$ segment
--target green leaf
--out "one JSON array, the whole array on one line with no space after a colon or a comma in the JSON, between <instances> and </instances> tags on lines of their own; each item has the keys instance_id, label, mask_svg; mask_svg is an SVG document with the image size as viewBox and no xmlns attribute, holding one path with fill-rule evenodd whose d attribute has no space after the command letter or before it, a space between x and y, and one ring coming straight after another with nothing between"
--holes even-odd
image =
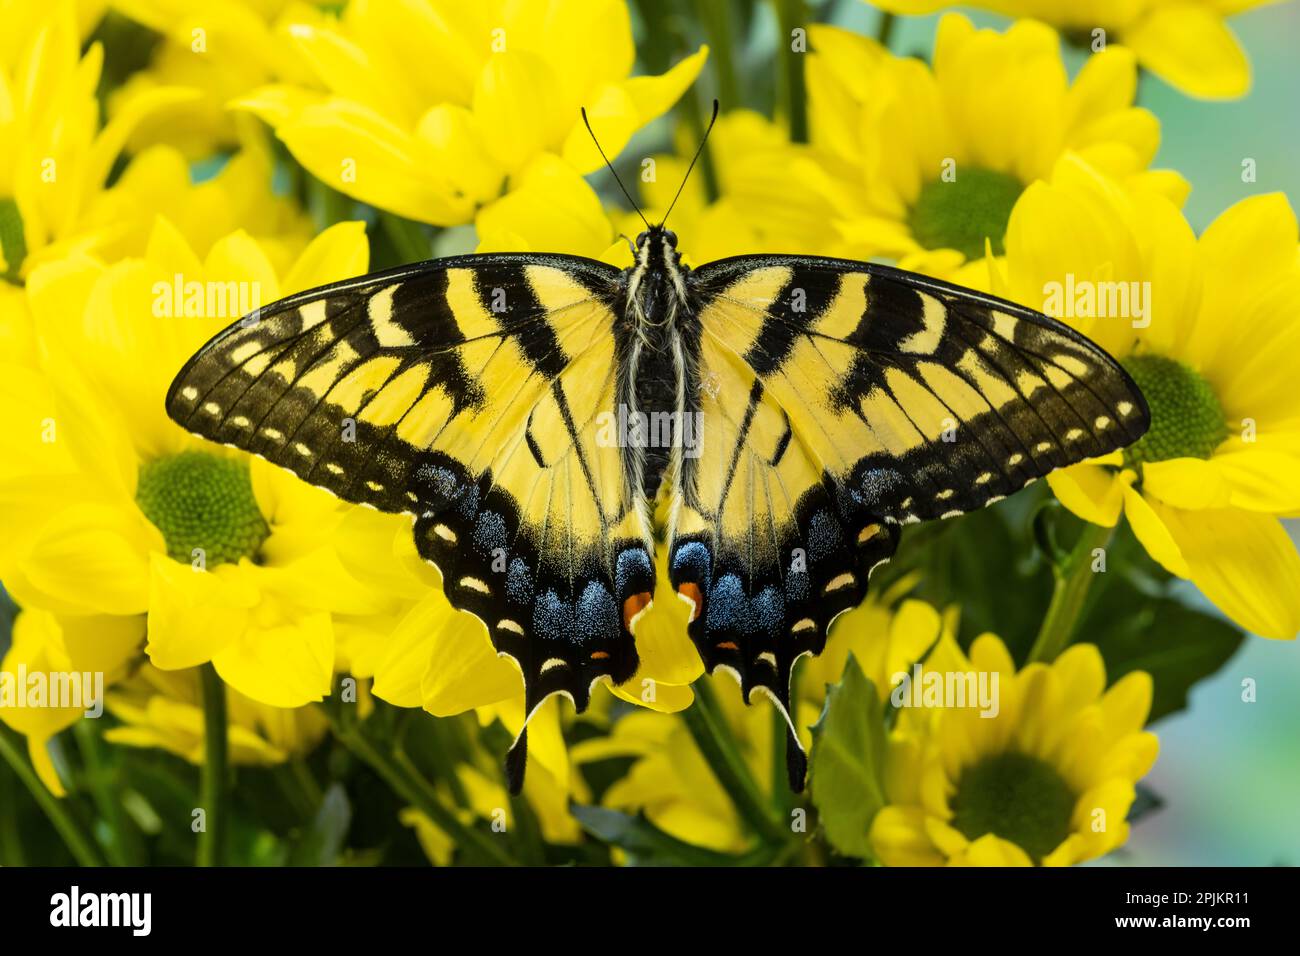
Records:
<instances>
[{"instance_id":1,"label":"green leaf","mask_svg":"<svg viewBox=\"0 0 1300 956\"><path fill-rule=\"evenodd\" d=\"M633 816L603 807L576 804L571 806L571 813L588 833L626 852L629 864L643 866L731 866L760 865L769 862L774 853L773 849L764 847L743 855L732 855L698 847L680 840L659 829L641 815Z\"/></svg>"},{"instance_id":2,"label":"green leaf","mask_svg":"<svg viewBox=\"0 0 1300 956\"><path fill-rule=\"evenodd\" d=\"M1042 500L1042 492L1031 488L993 506L950 521L926 523L906 530L896 558L872 576L871 589L879 595L907 574L916 573L920 580L912 595L942 609L954 603L961 605L958 640L964 649L980 634L991 631L1001 636L1017 659L1022 661L1036 634L1052 591L1052 570L1036 549L1031 516Z\"/></svg>"},{"instance_id":3,"label":"green leaf","mask_svg":"<svg viewBox=\"0 0 1300 956\"><path fill-rule=\"evenodd\" d=\"M346 792L340 784L334 783L325 791L319 808L310 826L293 848L288 861L289 865L304 866L329 866L338 862L351 823L352 811Z\"/></svg>"},{"instance_id":4,"label":"green leaf","mask_svg":"<svg viewBox=\"0 0 1300 956\"><path fill-rule=\"evenodd\" d=\"M828 841L840 854L866 859L873 857L868 838L871 821L884 804L883 769L886 743L882 703L872 682L866 678L854 657L850 656L839 684L829 687L821 715L813 730L813 745L811 757L811 782L812 796Z\"/></svg>"},{"instance_id":5,"label":"green leaf","mask_svg":"<svg viewBox=\"0 0 1300 956\"><path fill-rule=\"evenodd\" d=\"M1244 638L1243 632L1223 619L1188 607L1171 597L1152 597L1142 593L1128 581L1116 580L1078 629L1076 639L1096 643L1105 660L1108 680L1112 683L1133 670L1147 671L1153 678L1154 692L1150 722L1186 708L1190 687L1219 670L1236 652Z\"/></svg>"},{"instance_id":6,"label":"green leaf","mask_svg":"<svg viewBox=\"0 0 1300 956\"><path fill-rule=\"evenodd\" d=\"M0 202L0 249L3 253L7 272L0 273L1 277L17 282L20 269L27 253L22 216L14 199L4 197Z\"/></svg>"}]
</instances>

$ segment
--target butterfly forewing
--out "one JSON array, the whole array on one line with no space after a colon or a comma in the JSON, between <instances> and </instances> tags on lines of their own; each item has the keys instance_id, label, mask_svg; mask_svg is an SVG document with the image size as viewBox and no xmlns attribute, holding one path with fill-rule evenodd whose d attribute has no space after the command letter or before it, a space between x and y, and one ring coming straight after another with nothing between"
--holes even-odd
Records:
<instances>
[{"instance_id":1,"label":"butterfly forewing","mask_svg":"<svg viewBox=\"0 0 1300 956\"><path fill-rule=\"evenodd\" d=\"M166 407L174 420L198 435L256 453L347 500L412 516L419 553L440 567L450 602L482 618L498 651L513 657L523 672L530 711L551 693L564 693L584 707L592 683L604 675L620 683L636 671L637 657L629 625L655 589L650 536L629 496L618 445L600 441L600 414L614 407L615 348L613 303L619 272L608 265L575 257L490 255L444 260L317 289L276 303L220 334L192 359L173 382Z\"/></svg>"}]
</instances>

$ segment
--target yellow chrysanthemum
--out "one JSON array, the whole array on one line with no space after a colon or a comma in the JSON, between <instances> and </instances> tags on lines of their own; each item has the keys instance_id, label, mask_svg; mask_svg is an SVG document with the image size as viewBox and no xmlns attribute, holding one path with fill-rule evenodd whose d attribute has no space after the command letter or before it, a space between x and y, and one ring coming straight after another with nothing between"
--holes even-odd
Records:
<instances>
[{"instance_id":1,"label":"yellow chrysanthemum","mask_svg":"<svg viewBox=\"0 0 1300 956\"><path fill-rule=\"evenodd\" d=\"M70 614L147 615L148 653L154 665L171 671L211 661L223 679L238 691L265 704L290 708L328 695L334 670L336 625L386 619L398 600L366 587L343 567L334 533L349 510L336 499L261 461L211 446L183 432L166 418L162 401L174 372L201 343L246 310L246 302L214 312L215 298L200 297L188 313L177 288L178 276L210 296L244 290L262 301L365 271L368 252L361 223L340 224L324 232L281 277L258 244L243 232L218 240L201 260L167 221L159 218L145 257L108 265L78 254L34 270L26 292L43 364L38 371L13 365L0 378L4 412L12 423L0 437L6 469L0 487L0 519L8 531L0 547L0 576L21 606Z\"/></svg>"},{"instance_id":2,"label":"yellow chrysanthemum","mask_svg":"<svg viewBox=\"0 0 1300 956\"><path fill-rule=\"evenodd\" d=\"M599 168L602 162L578 115L584 105L607 153L617 154L634 132L669 109L700 72L706 51L699 51L659 77L629 77L636 54L624 0L597 0L460 3L449 0L403 3L392 0L359 0L348 5L336 26L293 28L295 46L315 75L317 88L289 83L270 85L237 102L269 123L296 158L321 181L357 199L417 221L443 225L470 223L477 211L515 188L516 182L541 156L557 156L583 174Z\"/></svg>"},{"instance_id":3,"label":"yellow chrysanthemum","mask_svg":"<svg viewBox=\"0 0 1300 956\"><path fill-rule=\"evenodd\" d=\"M1274 638L1293 638L1300 629L1300 556L1278 518L1300 513L1300 408L1294 398L1300 351L1300 265L1296 216L1282 194L1254 196L1227 209L1197 240L1180 211L1162 197L1123 190L1078 159L1067 158L1049 181L1029 187L1008 227L1006 276L994 275L995 291L1060 316L1119 358L1141 388L1151 407L1152 425L1146 436L1123 453L1056 473L1048 479L1060 500L1079 516L1099 525L1114 526L1122 513L1150 555L1174 575L1192 580L1219 608L1249 631Z\"/></svg>"},{"instance_id":4,"label":"yellow chrysanthemum","mask_svg":"<svg viewBox=\"0 0 1300 956\"><path fill-rule=\"evenodd\" d=\"M1136 53L1140 65L1189 95L1209 99L1225 99L1243 96L1249 91L1251 81L1250 64L1241 45L1225 21L1230 16L1277 0L1073 0L977 0L971 5L1017 17L1030 17L1049 23L1091 45L1098 41L1124 44ZM875 5L887 11L902 14L925 14L951 5L943 0L872 0ZM1099 38L1093 31L1105 31Z\"/></svg>"},{"instance_id":5,"label":"yellow chrysanthemum","mask_svg":"<svg viewBox=\"0 0 1300 956\"><path fill-rule=\"evenodd\" d=\"M141 122L128 141L133 152L161 142L181 150L188 158L199 159L240 140L239 117L227 110L227 102L279 79L311 85L312 73L296 54L290 31L295 26L324 24L328 18L318 6L296 0L239 0L218 4L197 0L113 0L114 10L160 34L161 40L147 68L131 74L109 97L110 116L130 110L137 98L149 96L157 88L188 88L196 94L184 111L161 121Z\"/></svg>"},{"instance_id":6,"label":"yellow chrysanthemum","mask_svg":"<svg viewBox=\"0 0 1300 956\"><path fill-rule=\"evenodd\" d=\"M1128 840L1127 814L1135 796L1135 783L1151 768L1159 749L1155 736L1142 730L1151 706L1152 680L1145 672L1131 672L1106 690L1105 664L1096 646L1072 645L1052 665L1032 664L1018 672L1004 644L991 634L974 641L968 662L952 643L945 652L958 671L998 673L998 714L989 718L973 707L930 709L930 719L902 724L889 735L884 776L888 803L874 817L870 833L872 847L883 864L897 866L960 865L1069 865L1102 856Z\"/></svg>"},{"instance_id":7,"label":"yellow chrysanthemum","mask_svg":"<svg viewBox=\"0 0 1300 956\"><path fill-rule=\"evenodd\" d=\"M175 754L196 765L204 762L205 732L202 693L198 673L193 670L164 672L147 664L107 697L107 708L122 724L104 731L106 741L126 746L159 748ZM317 706L279 708L263 704L230 689L227 694L229 760L235 764L264 766L278 764L296 755L309 754L324 737L329 723Z\"/></svg>"},{"instance_id":8,"label":"yellow chrysanthemum","mask_svg":"<svg viewBox=\"0 0 1300 956\"><path fill-rule=\"evenodd\" d=\"M638 710L619 717L609 735L578 743L572 749L573 760L580 765L615 758L635 758L630 771L607 789L601 802L608 807L629 812L643 812L654 825L683 841L719 851L738 852L750 845L752 837L682 719L674 715ZM772 710L765 706L746 707L733 680L720 676L701 678L709 682L726 716L729 729L755 780L769 792L773 784ZM801 724L810 724L816 717L815 709L801 713Z\"/></svg>"},{"instance_id":9,"label":"yellow chrysanthemum","mask_svg":"<svg viewBox=\"0 0 1300 956\"><path fill-rule=\"evenodd\" d=\"M276 195L272 186L273 162L265 146L251 137L240 152L235 153L212 178L196 185L183 155L171 146L155 145L134 156L111 187L96 193L89 199L74 229L41 250L33 251L25 262L27 271L75 252L87 254L106 262L144 255L158 216L168 219L197 256L206 256L216 241L240 229L256 240L278 273L287 271L313 237L310 219L288 198Z\"/></svg>"},{"instance_id":10,"label":"yellow chrysanthemum","mask_svg":"<svg viewBox=\"0 0 1300 956\"><path fill-rule=\"evenodd\" d=\"M103 49L95 43L82 56L77 12L71 0L60 0L52 4L16 3L12 14L27 25L29 33L14 32L19 43L0 46L5 58L0 61L0 275L14 279L28 270L27 258L50 243L75 233L89 204L103 186L130 133L141 121L192 99L190 91L163 87L139 98L101 129L96 91L103 62Z\"/></svg>"},{"instance_id":11,"label":"yellow chrysanthemum","mask_svg":"<svg viewBox=\"0 0 1300 956\"><path fill-rule=\"evenodd\" d=\"M932 68L917 59L894 57L872 40L832 27L812 27L807 70L811 137L821 159L821 176L798 179L799 201L822 228L829 222L826 252L858 258L885 256L898 259L902 267L971 283L960 267L969 260L983 258L987 244L1000 256L1007 219L1026 186L1047 174L1064 151L1075 150L1118 179L1163 192L1181 203L1188 187L1177 174L1145 171L1159 144L1159 121L1147 111L1133 106L1137 70L1132 52L1114 45L1092 56L1072 84L1067 77L1055 31L1035 21L1017 22L1004 33L975 29L965 17L948 14L939 23Z\"/></svg>"},{"instance_id":12,"label":"yellow chrysanthemum","mask_svg":"<svg viewBox=\"0 0 1300 956\"><path fill-rule=\"evenodd\" d=\"M746 850L753 838L686 726L676 715L636 711L618 718L608 736L585 741L572 748L575 762L583 764L614 758L636 758L631 770L604 793L603 805L630 812L644 812L649 820L669 834L694 845L727 852ZM849 653L856 655L865 673L877 687L890 687L896 674L906 671L937 641L945 626L938 612L923 602L905 599L895 611L889 608L897 590L878 598L873 597L836 620L824 654L804 662L798 670L793 720L805 749L812 745L810 729L820 713L827 685L839 682ZM768 706L746 706L732 678L718 675L708 680L753 778L767 794L786 793L785 766L773 766L774 744L773 731L779 729Z\"/></svg>"}]
</instances>

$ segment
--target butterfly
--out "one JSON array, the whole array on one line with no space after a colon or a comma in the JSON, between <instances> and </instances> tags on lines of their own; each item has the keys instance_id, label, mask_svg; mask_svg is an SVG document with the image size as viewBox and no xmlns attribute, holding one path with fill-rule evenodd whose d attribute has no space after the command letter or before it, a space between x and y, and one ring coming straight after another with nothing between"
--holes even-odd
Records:
<instances>
[{"instance_id":1,"label":"butterfly","mask_svg":"<svg viewBox=\"0 0 1300 956\"><path fill-rule=\"evenodd\" d=\"M628 269L573 255L488 253L439 259L363 276L287 297L234 324L207 343L178 373L165 400L170 417L196 435L252 452L349 501L412 517L417 551L441 570L447 599L480 618L498 652L522 671L527 716L557 693L584 710L598 681L627 682L638 671L637 624L653 603L662 563L674 594L689 606L688 633L709 673L722 669L737 678L747 701L766 694L786 716L789 785L802 790L807 762L790 715L790 677L799 658L820 653L836 615L862 602L872 571L895 554L902 525L957 515L991 504L1058 468L1114 451L1139 439L1150 423L1147 402L1124 369L1095 343L1043 314L1007 301L884 265L802 255L745 255L688 268L671 230L647 222ZM526 722L505 759L510 789L522 787L527 749Z\"/></svg>"}]
</instances>

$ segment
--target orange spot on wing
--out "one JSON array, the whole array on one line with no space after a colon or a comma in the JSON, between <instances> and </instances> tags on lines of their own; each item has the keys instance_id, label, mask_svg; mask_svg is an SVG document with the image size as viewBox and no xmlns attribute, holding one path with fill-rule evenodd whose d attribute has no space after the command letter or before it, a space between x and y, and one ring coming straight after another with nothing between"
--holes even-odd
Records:
<instances>
[{"instance_id":1,"label":"orange spot on wing","mask_svg":"<svg viewBox=\"0 0 1300 956\"><path fill-rule=\"evenodd\" d=\"M608 652L599 650L594 652L590 655L590 659L595 660L604 660L609 658L610 654Z\"/></svg>"},{"instance_id":2,"label":"orange spot on wing","mask_svg":"<svg viewBox=\"0 0 1300 956\"><path fill-rule=\"evenodd\" d=\"M719 642L715 645L718 650L727 650L738 651L739 649L738 645L734 642L730 641L722 641L724 642Z\"/></svg>"},{"instance_id":3,"label":"orange spot on wing","mask_svg":"<svg viewBox=\"0 0 1300 956\"><path fill-rule=\"evenodd\" d=\"M677 589L679 594L688 600L692 606L690 620L693 621L697 618L701 611L703 600L701 591L698 585L693 582L685 582Z\"/></svg>"},{"instance_id":4,"label":"orange spot on wing","mask_svg":"<svg viewBox=\"0 0 1300 956\"><path fill-rule=\"evenodd\" d=\"M630 632L635 617L645 609L652 602L652 594L648 592L641 592L632 595L625 599L623 607L623 619L624 625Z\"/></svg>"}]
</instances>

